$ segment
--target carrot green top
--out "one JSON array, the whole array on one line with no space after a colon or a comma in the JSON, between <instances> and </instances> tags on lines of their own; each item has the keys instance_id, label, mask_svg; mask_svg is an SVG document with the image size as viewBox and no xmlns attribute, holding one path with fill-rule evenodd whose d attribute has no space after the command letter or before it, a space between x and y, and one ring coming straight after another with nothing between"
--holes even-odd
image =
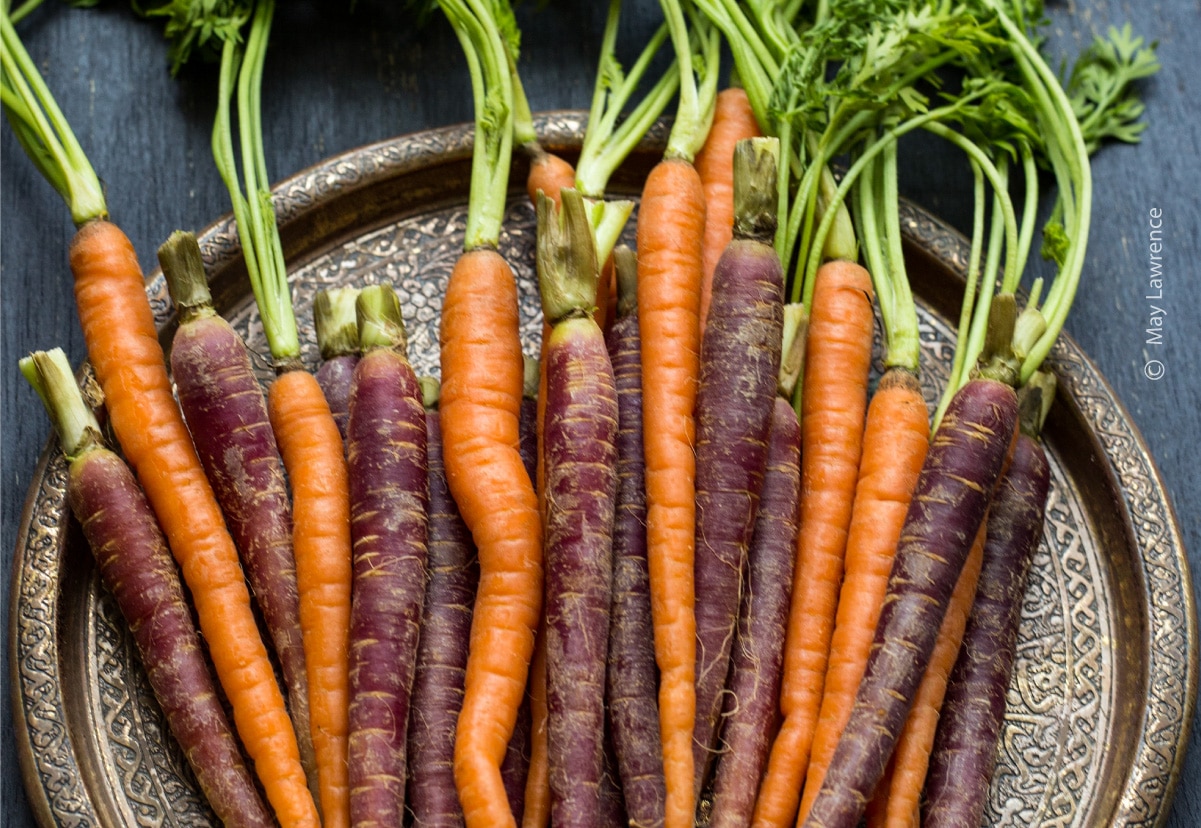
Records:
<instances>
[{"instance_id":1,"label":"carrot green top","mask_svg":"<svg viewBox=\"0 0 1201 828\"><path fill-rule=\"evenodd\" d=\"M375 349L393 349L405 356L407 348L407 337L399 299L390 284L378 284L364 287L358 294L355 304L358 332L358 340L364 352Z\"/></svg>"},{"instance_id":2,"label":"carrot green top","mask_svg":"<svg viewBox=\"0 0 1201 828\"><path fill-rule=\"evenodd\" d=\"M22 373L41 398L58 434L64 455L72 461L92 449L103 447L104 443L101 429L91 410L85 402L65 354L59 347L48 351L38 351L22 359L19 364Z\"/></svg>"},{"instance_id":3,"label":"carrot green top","mask_svg":"<svg viewBox=\"0 0 1201 828\"><path fill-rule=\"evenodd\" d=\"M214 315L211 293L208 286L201 252L196 236L185 231L177 230L158 248L157 254L164 277L181 322Z\"/></svg>"},{"instance_id":4,"label":"carrot green top","mask_svg":"<svg viewBox=\"0 0 1201 828\"><path fill-rule=\"evenodd\" d=\"M227 38L223 44L220 68L218 110L213 130L212 147L217 168L229 192L248 273L270 350L278 371L299 366L300 350L298 333L287 280L287 274L270 191L264 151L261 112L261 90L263 69L274 9L275 0L257 0L244 45L235 38ZM242 183L239 179L230 107L236 92Z\"/></svg>"},{"instance_id":5,"label":"carrot green top","mask_svg":"<svg viewBox=\"0 0 1201 828\"><path fill-rule=\"evenodd\" d=\"M39 171L64 199L77 227L94 219L107 218L108 211L103 189L96 174L64 116L16 32L5 3L0 3L0 101L18 140Z\"/></svg>"},{"instance_id":6,"label":"carrot green top","mask_svg":"<svg viewBox=\"0 0 1201 828\"><path fill-rule=\"evenodd\" d=\"M691 30L699 42L699 62L695 59L688 20L680 0L660 0L675 53L680 80L678 108L665 153L667 158L681 158L691 163L704 143L711 125L715 107L720 61L720 33L703 18L693 15Z\"/></svg>"},{"instance_id":7,"label":"carrot green top","mask_svg":"<svg viewBox=\"0 0 1201 828\"><path fill-rule=\"evenodd\" d=\"M339 356L359 353L360 348L356 304L359 288L350 286L323 289L318 291L314 299L313 312L317 344L322 359L327 360Z\"/></svg>"},{"instance_id":8,"label":"carrot green top","mask_svg":"<svg viewBox=\"0 0 1201 828\"><path fill-rule=\"evenodd\" d=\"M552 325L567 317L590 314L596 307L599 276L596 255L583 196L575 189L562 190L562 209L557 211L553 200L540 193L537 208L537 251L536 260L544 317Z\"/></svg>"},{"instance_id":9,"label":"carrot green top","mask_svg":"<svg viewBox=\"0 0 1201 828\"><path fill-rule=\"evenodd\" d=\"M498 4L490 0L437 0L463 46L471 79L475 114L475 136L468 210L464 246L466 250L498 246L507 197L509 170L514 137L513 128L515 103L509 50L499 27L496 6L507 7L507 3Z\"/></svg>"}]
</instances>

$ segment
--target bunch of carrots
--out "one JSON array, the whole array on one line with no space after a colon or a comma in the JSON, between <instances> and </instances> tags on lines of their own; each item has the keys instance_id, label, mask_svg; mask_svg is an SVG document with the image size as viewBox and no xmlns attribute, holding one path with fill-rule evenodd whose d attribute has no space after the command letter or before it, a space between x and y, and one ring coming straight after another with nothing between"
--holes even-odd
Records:
<instances>
[{"instance_id":1,"label":"bunch of carrots","mask_svg":"<svg viewBox=\"0 0 1201 828\"><path fill-rule=\"evenodd\" d=\"M303 364L270 193L260 117L262 76L274 2L234 3L217 26L221 70L213 158L227 186L277 377L263 389L245 344L213 308L196 238L177 231L158 252L180 320L168 357L161 351L132 248L109 218L100 182L2 9L3 105L15 131L80 228L69 253L90 361L101 393L82 397L61 352L37 353L21 364L48 409L71 467L69 503L130 626L156 695L217 816L225 825L720 826L980 825L1003 718L1026 570L1039 537L1051 477L1039 434L1054 396L1054 376L1041 370L1080 283L1091 205L1088 157L1106 136L1137 140L1140 112L1131 83L1156 71L1154 52L1125 29L1084 54L1066 90L1036 48L1037 9L1016 0L804 4L782 0L660 0L665 20L626 73L614 58L621 0L611 0L592 107L578 167L543 150L520 82L517 20L505 0L436 0L465 51L477 123L464 249L442 300L440 378L417 377L408 363L402 306L387 284L323 293L315 308L322 367ZM897 197L900 137L922 128L964 152L975 178L976 215L951 381L932 411L923 395L916 306L906 275ZM514 270L498 251L515 152L528 157L544 329L540 359L524 358ZM605 199L606 182L674 98L677 109L664 154L641 192L635 250L617 244L634 204ZM1057 273L1018 301L1045 169L1057 184L1043 249ZM741 85L718 91L723 38ZM659 79L643 82L665 43L675 59ZM110 450L92 409L103 403L120 455ZM173 54L184 61L196 29L187 27ZM875 319L882 320L884 353L873 350ZM1025 202L1012 203L1011 177L1023 185Z\"/></svg>"}]
</instances>

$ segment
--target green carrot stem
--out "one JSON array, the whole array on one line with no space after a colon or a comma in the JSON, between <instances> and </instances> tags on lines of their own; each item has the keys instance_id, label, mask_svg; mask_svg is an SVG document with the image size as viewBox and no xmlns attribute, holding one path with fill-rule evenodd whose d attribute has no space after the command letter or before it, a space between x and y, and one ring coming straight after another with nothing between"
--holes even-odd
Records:
<instances>
[{"instance_id":1,"label":"green carrot stem","mask_svg":"<svg viewBox=\"0 0 1201 828\"><path fill-rule=\"evenodd\" d=\"M882 224L887 245L889 290L887 305L880 303L887 343L887 353L885 363L887 367L899 366L905 368L915 375L919 372L920 351L918 317L904 259L899 207L897 142L892 140L886 147L882 167L883 198L884 214Z\"/></svg>"},{"instance_id":2,"label":"green carrot stem","mask_svg":"<svg viewBox=\"0 0 1201 828\"><path fill-rule=\"evenodd\" d=\"M469 251L482 247L495 248L498 244L506 206L509 171L513 141L514 95L507 53L488 0L437 0L457 34L465 53L472 82L475 119L475 137L464 248Z\"/></svg>"},{"instance_id":3,"label":"green carrot stem","mask_svg":"<svg viewBox=\"0 0 1201 828\"><path fill-rule=\"evenodd\" d=\"M392 349L406 356L407 348L407 336L399 298L390 284L376 284L363 287L356 297L355 308L360 346L364 352L374 349Z\"/></svg>"},{"instance_id":4,"label":"green carrot stem","mask_svg":"<svg viewBox=\"0 0 1201 828\"><path fill-rule=\"evenodd\" d=\"M1021 28L1007 15L997 0L988 0L1002 25L1011 36L1011 48L1039 106L1040 123L1047 132L1049 146L1063 147L1063 163L1066 175L1056 169L1059 197L1065 204L1065 223L1070 243L1066 258L1049 291L1043 311L1047 319L1047 330L1023 361L1020 380L1027 381L1039 367L1049 352L1062 328L1078 287L1083 267L1091 216L1092 186L1090 163L1082 133L1069 99L1056 77Z\"/></svg>"},{"instance_id":5,"label":"green carrot stem","mask_svg":"<svg viewBox=\"0 0 1201 828\"><path fill-rule=\"evenodd\" d=\"M347 286L319 290L314 298L313 313L317 344L322 360L329 360L339 356L356 354L360 351L360 347L355 305L360 288Z\"/></svg>"},{"instance_id":6,"label":"green carrot stem","mask_svg":"<svg viewBox=\"0 0 1201 828\"><path fill-rule=\"evenodd\" d=\"M970 368L967 363L968 337L966 333L970 327L979 286L980 264L985 222L985 184L983 171L974 160L970 162L974 185L974 200L973 225L964 293L956 329L962 334L957 338L947 384L931 422L931 433L936 431L954 394L950 389L961 387Z\"/></svg>"},{"instance_id":7,"label":"green carrot stem","mask_svg":"<svg viewBox=\"0 0 1201 828\"><path fill-rule=\"evenodd\" d=\"M65 354L60 347L47 351L38 351L20 360L19 366L23 375L39 395L59 437L61 449L69 461L73 461L90 450L103 447L104 443L101 429L92 411L85 402Z\"/></svg>"},{"instance_id":8,"label":"green carrot stem","mask_svg":"<svg viewBox=\"0 0 1201 828\"><path fill-rule=\"evenodd\" d=\"M782 348L782 355L777 389L780 396L790 401L795 397L804 369L807 338L808 312L806 307L799 303L789 303L784 305Z\"/></svg>"},{"instance_id":9,"label":"green carrot stem","mask_svg":"<svg viewBox=\"0 0 1201 828\"><path fill-rule=\"evenodd\" d=\"M536 262L544 317L551 326L567 317L591 314L596 307L599 270L584 198L576 189L564 189L562 193L562 209L556 209L554 202L543 194L539 195L537 207L537 249Z\"/></svg>"},{"instance_id":10,"label":"green carrot stem","mask_svg":"<svg viewBox=\"0 0 1201 828\"><path fill-rule=\"evenodd\" d=\"M300 357L299 337L287 279L287 272L276 223L266 167L261 115L261 91L263 70L274 10L274 0L260 0L255 5L243 51L233 39L227 39L223 45L219 84L218 110L213 133L214 160L229 192L248 274L262 321L269 349L279 371L297 365ZM241 183L235 151L230 102L236 99L238 115L238 141L241 165Z\"/></svg>"},{"instance_id":11,"label":"green carrot stem","mask_svg":"<svg viewBox=\"0 0 1201 828\"><path fill-rule=\"evenodd\" d=\"M185 231L175 230L158 250L158 256L164 277L181 323L215 315L199 245L194 235Z\"/></svg>"},{"instance_id":12,"label":"green carrot stem","mask_svg":"<svg viewBox=\"0 0 1201 828\"><path fill-rule=\"evenodd\" d=\"M606 29L606 52L602 52L595 93L579 161L576 170L576 185L588 198L601 198L613 173L642 139L676 93L680 80L677 62L673 62L637 105L618 126L617 121L667 36L667 26L660 26L617 88L608 88L605 82L605 73L618 72Z\"/></svg>"},{"instance_id":13,"label":"green carrot stem","mask_svg":"<svg viewBox=\"0 0 1201 828\"><path fill-rule=\"evenodd\" d=\"M88 159L32 59L24 48L5 6L0 8L0 99L16 135L32 162L65 201L76 227L95 219L108 217L108 211L102 186Z\"/></svg>"},{"instance_id":14,"label":"green carrot stem","mask_svg":"<svg viewBox=\"0 0 1201 828\"><path fill-rule=\"evenodd\" d=\"M700 29L701 45L699 56L700 65L695 67L688 22L680 0L660 0L676 56L680 79L678 108L665 153L666 158L681 158L691 163L707 137L714 111L720 56L720 42L717 29L694 19L693 25Z\"/></svg>"},{"instance_id":15,"label":"green carrot stem","mask_svg":"<svg viewBox=\"0 0 1201 828\"><path fill-rule=\"evenodd\" d=\"M1005 218L1001 204L1002 195L1000 191L993 191L992 212L986 259L983 272L991 280L995 280L1000 261L1005 231ZM1015 255L1015 264L1011 272L1007 272L1000 288L1002 292L1014 292L1021 275L1016 263L1020 256L1020 248ZM1008 192L1008 160L1006 155L1001 155L995 163L1000 179L1006 186L1005 192ZM1017 243L1020 247L1020 227Z\"/></svg>"}]
</instances>

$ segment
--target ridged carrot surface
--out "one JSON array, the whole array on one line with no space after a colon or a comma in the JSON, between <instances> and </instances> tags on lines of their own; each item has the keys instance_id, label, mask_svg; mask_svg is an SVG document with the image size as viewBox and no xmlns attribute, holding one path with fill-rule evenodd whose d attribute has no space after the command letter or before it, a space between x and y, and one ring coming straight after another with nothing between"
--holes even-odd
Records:
<instances>
[{"instance_id":1,"label":"ridged carrot surface","mask_svg":"<svg viewBox=\"0 0 1201 828\"><path fill-rule=\"evenodd\" d=\"M705 216L703 189L694 166L680 159L665 159L652 170L644 186L637 229L639 318L642 342L644 446L647 501L647 543L656 657L661 672L660 715L667 797L666 824L669 828L692 825L694 805L692 741L696 711L695 672L696 635L694 582L695 472L693 412L697 389L700 339L698 317L702 274L701 247Z\"/></svg>"},{"instance_id":2,"label":"ridged carrot surface","mask_svg":"<svg viewBox=\"0 0 1201 828\"><path fill-rule=\"evenodd\" d=\"M351 596L351 547L348 478L342 439L316 378L305 370L291 370L279 376L270 387L268 398L270 416L293 492L293 541L310 698L310 718L317 764L323 827L349 825L348 720L349 688L348 656Z\"/></svg>"},{"instance_id":3,"label":"ridged carrot surface","mask_svg":"<svg viewBox=\"0 0 1201 828\"><path fill-rule=\"evenodd\" d=\"M500 770L525 691L542 600L542 540L537 498L519 452L523 374L516 285L510 267L496 251L482 247L461 255L452 273L445 296L441 326L441 417L447 481L479 551L480 581L474 611L464 697L456 734L455 779L468 826L502 826L516 824L509 809Z\"/></svg>"}]
</instances>

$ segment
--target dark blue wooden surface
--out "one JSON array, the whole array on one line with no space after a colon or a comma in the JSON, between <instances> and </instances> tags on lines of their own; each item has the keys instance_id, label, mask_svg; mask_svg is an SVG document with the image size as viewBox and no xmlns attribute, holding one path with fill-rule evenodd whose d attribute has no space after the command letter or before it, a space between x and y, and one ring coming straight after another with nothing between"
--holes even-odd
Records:
<instances>
[{"instance_id":1,"label":"dark blue wooden surface","mask_svg":"<svg viewBox=\"0 0 1201 828\"><path fill-rule=\"evenodd\" d=\"M1110 24L1132 20L1138 32L1159 41L1163 71L1144 86L1150 124L1141 146L1106 146L1094 161L1095 206L1085 279L1067 327L1109 379L1150 446L1176 507L1194 572L1201 570L1201 485L1197 481L1201 447L1194 438L1201 430L1201 198L1201 77L1196 58L1201 7L1196 0L1165 0L1142 5L1102 0L1094 3L1050 4L1052 53L1074 54ZM228 210L227 197L212 165L209 146L215 79L204 66L170 79L159 27L132 17L122 2L84 11L49 2L21 24L20 32L106 185L111 212L133 240L143 264L153 263L155 247L174 228L200 229ZM472 106L459 46L440 19L420 33L389 1L359 0L352 15L344 2L294 2L280 4L265 79L264 124L270 171L278 179L337 152L402 133L469 120ZM2 511L0 618L7 619L16 528L33 470L50 429L38 403L16 371L16 359L33 349L62 345L76 364L85 357L64 256L73 228L61 202L23 157L7 126L0 129L0 332ZM563 2L542 13L520 15L525 34L521 70L533 109L587 108L605 3ZM931 142L906 155L903 193L963 229L970 224L970 178L962 160ZM31 824L13 744L10 696L5 689L0 714L0 815L5 826ZM1163 211L1164 329L1162 345L1147 345L1148 215L1152 209ZM1178 828L1201 825L1201 733L1194 732L1168 825ZM658 13L652 0L629 0L624 42L640 43ZM1150 358L1163 363L1163 378L1149 380L1144 369ZM6 632L3 675L9 676Z\"/></svg>"}]
</instances>

